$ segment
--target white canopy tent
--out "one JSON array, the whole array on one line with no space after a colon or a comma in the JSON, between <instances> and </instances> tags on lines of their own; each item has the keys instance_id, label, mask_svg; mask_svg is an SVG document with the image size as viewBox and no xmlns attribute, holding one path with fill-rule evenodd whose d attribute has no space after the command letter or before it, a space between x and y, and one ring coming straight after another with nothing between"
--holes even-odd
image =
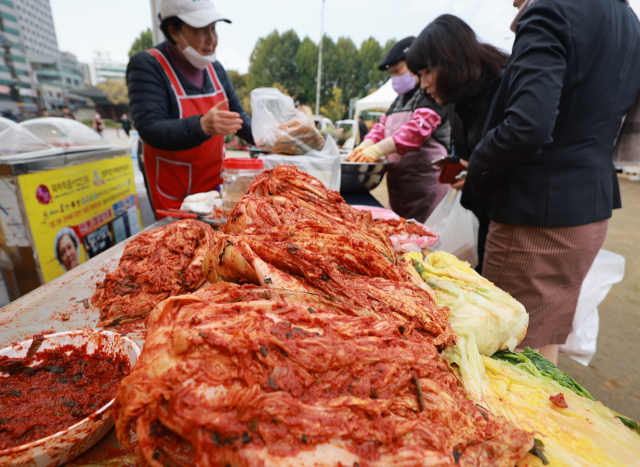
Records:
<instances>
[{"instance_id":1,"label":"white canopy tent","mask_svg":"<svg viewBox=\"0 0 640 467\"><path fill-rule=\"evenodd\" d=\"M385 84L376 91L368 96L357 101L355 105L355 111L354 120L357 122L360 115L363 111L376 109L383 110L389 109L391 105L398 95L394 89L393 89L391 80L388 80ZM355 125L356 129L356 133L358 131L358 125ZM356 134L356 140L358 139L358 135Z\"/></svg>"}]
</instances>

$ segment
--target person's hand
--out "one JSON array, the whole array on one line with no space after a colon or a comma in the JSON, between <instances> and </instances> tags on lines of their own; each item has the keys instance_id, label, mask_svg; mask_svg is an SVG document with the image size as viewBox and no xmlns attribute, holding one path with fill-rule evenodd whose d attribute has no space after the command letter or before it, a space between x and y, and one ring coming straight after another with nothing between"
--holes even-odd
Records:
<instances>
[{"instance_id":1,"label":"person's hand","mask_svg":"<svg viewBox=\"0 0 640 467\"><path fill-rule=\"evenodd\" d=\"M374 144L371 139L364 139L360 144L359 146L354 149L347 159L348 162L359 162L361 158L361 154L364 149Z\"/></svg>"},{"instance_id":2,"label":"person's hand","mask_svg":"<svg viewBox=\"0 0 640 467\"><path fill-rule=\"evenodd\" d=\"M221 109L228 103L228 99L226 99L213 106L207 113L201 117L200 121L203 132L209 136L219 136L234 135L241 129L243 122L238 113L228 111Z\"/></svg>"},{"instance_id":3,"label":"person's hand","mask_svg":"<svg viewBox=\"0 0 640 467\"><path fill-rule=\"evenodd\" d=\"M356 147L348 157L346 162L357 162L361 159L361 154L364 148L362 147Z\"/></svg>"},{"instance_id":4,"label":"person's hand","mask_svg":"<svg viewBox=\"0 0 640 467\"><path fill-rule=\"evenodd\" d=\"M465 180L460 180L455 183L451 184L451 187L456 190L460 191L463 189L465 182Z\"/></svg>"},{"instance_id":5,"label":"person's hand","mask_svg":"<svg viewBox=\"0 0 640 467\"><path fill-rule=\"evenodd\" d=\"M465 181L464 179L451 184L452 188L460 191L464 188ZM468 161L463 160L465 159L460 159L460 164L464 166L466 169L468 166Z\"/></svg>"},{"instance_id":6,"label":"person's hand","mask_svg":"<svg viewBox=\"0 0 640 467\"><path fill-rule=\"evenodd\" d=\"M374 144L364 148L358 148L349 156L348 160L349 162L370 163L374 163L386 155L385 153L379 145L380 144Z\"/></svg>"}]
</instances>

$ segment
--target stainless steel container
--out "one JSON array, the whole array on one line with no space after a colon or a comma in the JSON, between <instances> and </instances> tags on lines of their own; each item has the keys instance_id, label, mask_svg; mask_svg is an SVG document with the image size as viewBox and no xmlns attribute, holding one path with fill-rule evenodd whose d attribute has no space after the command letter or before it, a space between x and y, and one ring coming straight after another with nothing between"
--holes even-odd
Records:
<instances>
[{"instance_id":1,"label":"stainless steel container","mask_svg":"<svg viewBox=\"0 0 640 467\"><path fill-rule=\"evenodd\" d=\"M341 186L340 193L354 194L367 193L377 187L382 181L387 169L387 162L367 163L356 163L343 161L341 165Z\"/></svg>"}]
</instances>

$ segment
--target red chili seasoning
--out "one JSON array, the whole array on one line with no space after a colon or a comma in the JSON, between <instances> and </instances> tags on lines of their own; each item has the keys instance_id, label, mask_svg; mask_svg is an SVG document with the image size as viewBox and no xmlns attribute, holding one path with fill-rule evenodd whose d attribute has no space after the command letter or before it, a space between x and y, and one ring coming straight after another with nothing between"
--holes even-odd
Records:
<instances>
[{"instance_id":1,"label":"red chili seasoning","mask_svg":"<svg viewBox=\"0 0 640 467\"><path fill-rule=\"evenodd\" d=\"M558 394L549 398L552 403L558 407L563 408L568 408L568 405L565 399L564 394L560 393Z\"/></svg>"},{"instance_id":2,"label":"red chili seasoning","mask_svg":"<svg viewBox=\"0 0 640 467\"><path fill-rule=\"evenodd\" d=\"M86 345L80 348L69 345L41 352L33 356L22 359L12 359L6 356L0 356L0 373L8 376L0 377L0 451L32 442L54 434L75 424L97 411L114 398L122 379L131 372L130 364L124 355L112 356L101 351L97 351L90 355L86 351ZM41 362L34 367L28 366L37 361Z\"/></svg>"}]
</instances>

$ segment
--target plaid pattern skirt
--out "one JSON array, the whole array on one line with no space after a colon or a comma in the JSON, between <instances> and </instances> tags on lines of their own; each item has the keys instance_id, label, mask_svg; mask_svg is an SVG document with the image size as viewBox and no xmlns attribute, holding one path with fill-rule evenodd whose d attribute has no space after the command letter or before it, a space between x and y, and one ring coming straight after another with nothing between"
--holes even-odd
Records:
<instances>
[{"instance_id":1,"label":"plaid pattern skirt","mask_svg":"<svg viewBox=\"0 0 640 467\"><path fill-rule=\"evenodd\" d=\"M523 304L529 314L530 321L526 337L518 348L528 346L535 349L548 345L564 344L572 329L572 324L582 284L605 240L609 219L595 223L572 227L542 227L511 225L491 222L487 239L483 270L483 275Z\"/></svg>"}]
</instances>

